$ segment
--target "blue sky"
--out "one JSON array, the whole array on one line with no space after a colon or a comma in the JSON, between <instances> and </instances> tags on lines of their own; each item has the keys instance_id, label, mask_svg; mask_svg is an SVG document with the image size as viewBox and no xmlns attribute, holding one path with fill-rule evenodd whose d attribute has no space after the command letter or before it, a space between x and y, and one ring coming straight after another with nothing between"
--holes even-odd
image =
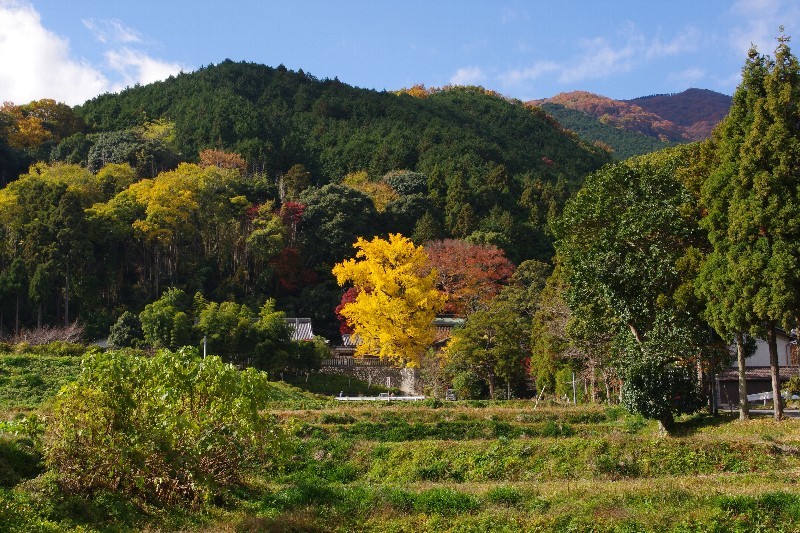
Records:
<instances>
[{"instance_id":1,"label":"blue sky","mask_svg":"<svg viewBox=\"0 0 800 533\"><path fill-rule=\"evenodd\" d=\"M0 0L0 99L21 103L48 97L75 105L104 92L116 91L136 83L147 83L228 58L304 70L320 78L334 78L358 87L393 90L419 83L434 87L450 84L476 84L524 101L582 89L618 99L681 91L692 86L733 94L750 42L771 55L780 24L800 40L800 2L793 0L684 1L654 2L643 0L528 1L344 0L231 0L211 2L200 0Z\"/></svg>"}]
</instances>

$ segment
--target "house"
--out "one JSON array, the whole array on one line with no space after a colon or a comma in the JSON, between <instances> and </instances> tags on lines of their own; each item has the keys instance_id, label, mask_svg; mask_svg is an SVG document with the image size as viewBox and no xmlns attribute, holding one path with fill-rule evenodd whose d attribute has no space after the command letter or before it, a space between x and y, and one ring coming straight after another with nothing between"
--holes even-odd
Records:
<instances>
[{"instance_id":1,"label":"house","mask_svg":"<svg viewBox=\"0 0 800 533\"><path fill-rule=\"evenodd\" d=\"M771 371L768 344L766 340L758 339L756 343L756 349L754 354L746 359L746 371L747 393L749 395L772 391ZM796 338L791 334L781 330L776 330L776 337L778 352L779 374L781 383L786 382L792 376L800 375L800 367L798 363ZM734 355L731 366L720 373L717 377L718 384L717 391L717 404L721 406L737 406L739 401L738 384L739 375L738 370L738 364L735 357L735 345L730 349Z\"/></svg>"},{"instance_id":2,"label":"house","mask_svg":"<svg viewBox=\"0 0 800 533\"><path fill-rule=\"evenodd\" d=\"M308 340L313 340L314 335L310 318L285 318L285 320L292 330L292 335L291 339L295 341Z\"/></svg>"},{"instance_id":3,"label":"house","mask_svg":"<svg viewBox=\"0 0 800 533\"><path fill-rule=\"evenodd\" d=\"M441 316L434 319L433 324L436 329L436 334L434 344L437 350L443 347L452 336L453 330L464 325L466 319L462 318Z\"/></svg>"},{"instance_id":4,"label":"house","mask_svg":"<svg viewBox=\"0 0 800 533\"><path fill-rule=\"evenodd\" d=\"M437 350L441 349L445 345L452 335L453 329L464 324L464 319L444 316L434 318L433 324L435 331L435 335L433 347ZM335 357L344 357L353 356L356 346L359 341L357 337L352 336L349 334L342 334L342 344L333 348Z\"/></svg>"}]
</instances>

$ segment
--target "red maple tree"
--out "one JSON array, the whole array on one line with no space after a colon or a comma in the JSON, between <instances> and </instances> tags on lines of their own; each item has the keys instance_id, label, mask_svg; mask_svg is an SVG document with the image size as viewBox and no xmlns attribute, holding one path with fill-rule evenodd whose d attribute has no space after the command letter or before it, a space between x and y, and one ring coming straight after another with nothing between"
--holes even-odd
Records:
<instances>
[{"instance_id":1,"label":"red maple tree","mask_svg":"<svg viewBox=\"0 0 800 533\"><path fill-rule=\"evenodd\" d=\"M448 298L444 312L460 316L466 316L486 307L489 303L507 283L516 268L505 256L502 250L493 245L483 244L474 244L461 240L447 239L427 244L425 249L430 259L430 263L438 272L438 288L447 294Z\"/></svg>"}]
</instances>

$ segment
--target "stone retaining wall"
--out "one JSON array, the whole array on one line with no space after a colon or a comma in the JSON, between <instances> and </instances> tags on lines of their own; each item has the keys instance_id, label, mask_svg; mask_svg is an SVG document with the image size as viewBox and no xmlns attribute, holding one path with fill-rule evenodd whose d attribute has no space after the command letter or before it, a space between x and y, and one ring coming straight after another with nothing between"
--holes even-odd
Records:
<instances>
[{"instance_id":1,"label":"stone retaining wall","mask_svg":"<svg viewBox=\"0 0 800 533\"><path fill-rule=\"evenodd\" d=\"M387 366L360 366L356 365L348 366L333 366L323 365L318 372L323 373L348 376L366 382L370 385L387 386L387 377L391 387L398 387L403 394L414 395L421 393L421 386L418 375L419 373L417 369L399 368Z\"/></svg>"}]
</instances>

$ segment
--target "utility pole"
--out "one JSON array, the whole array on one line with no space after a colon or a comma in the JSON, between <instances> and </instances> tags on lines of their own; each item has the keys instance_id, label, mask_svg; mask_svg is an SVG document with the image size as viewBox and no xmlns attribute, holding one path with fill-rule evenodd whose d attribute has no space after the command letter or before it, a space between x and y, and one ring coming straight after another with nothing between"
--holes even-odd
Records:
<instances>
[{"instance_id":1,"label":"utility pole","mask_svg":"<svg viewBox=\"0 0 800 533\"><path fill-rule=\"evenodd\" d=\"M576 400L576 380L574 370L572 373L572 380L565 383L573 385L572 386L573 394L573 405L577 405Z\"/></svg>"}]
</instances>

